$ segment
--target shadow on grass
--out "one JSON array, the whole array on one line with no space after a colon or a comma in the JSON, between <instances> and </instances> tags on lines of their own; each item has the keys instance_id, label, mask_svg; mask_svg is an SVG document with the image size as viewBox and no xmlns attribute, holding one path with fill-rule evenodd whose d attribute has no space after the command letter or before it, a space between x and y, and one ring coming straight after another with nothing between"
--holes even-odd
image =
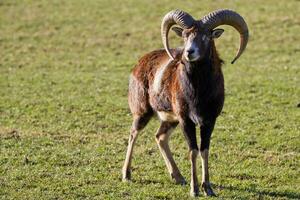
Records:
<instances>
[{"instance_id":1,"label":"shadow on grass","mask_svg":"<svg viewBox=\"0 0 300 200\"><path fill-rule=\"evenodd\" d=\"M161 182L156 180L141 179L139 180L133 180L134 183L143 184L143 185L154 184L161 184Z\"/></svg>"},{"instance_id":2,"label":"shadow on grass","mask_svg":"<svg viewBox=\"0 0 300 200\"><path fill-rule=\"evenodd\" d=\"M278 197L283 197L291 199L300 199L300 193L288 191L282 191L284 192L279 191L275 191L261 190L253 188L241 188L233 186L228 186L218 185L214 185L217 187L222 190L222 189L226 189L232 191L237 191L248 192L256 194L260 197L263 198L263 196Z\"/></svg>"},{"instance_id":3,"label":"shadow on grass","mask_svg":"<svg viewBox=\"0 0 300 200\"><path fill-rule=\"evenodd\" d=\"M212 185L220 190L224 190L224 189L232 191L236 191L252 193L257 195L258 197L258 199L263 199L263 196L267 196L275 198L275 197L279 197L291 199L300 199L300 193L296 192L288 191L276 191L262 190L251 187L247 188L241 188L234 186L227 186L214 184ZM144 179L140 179L136 180L132 180L133 183L136 183L144 185L153 184L162 184L162 182L156 180Z\"/></svg>"}]
</instances>

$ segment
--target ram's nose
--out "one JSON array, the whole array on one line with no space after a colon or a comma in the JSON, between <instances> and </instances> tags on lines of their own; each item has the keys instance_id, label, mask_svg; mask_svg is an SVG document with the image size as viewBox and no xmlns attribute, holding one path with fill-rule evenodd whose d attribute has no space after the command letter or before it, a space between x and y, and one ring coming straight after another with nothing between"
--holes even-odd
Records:
<instances>
[{"instance_id":1,"label":"ram's nose","mask_svg":"<svg viewBox=\"0 0 300 200\"><path fill-rule=\"evenodd\" d=\"M198 59L199 57L199 52L198 50L194 48L189 48L191 49L187 49L185 53L185 57L187 61L194 61Z\"/></svg>"}]
</instances>

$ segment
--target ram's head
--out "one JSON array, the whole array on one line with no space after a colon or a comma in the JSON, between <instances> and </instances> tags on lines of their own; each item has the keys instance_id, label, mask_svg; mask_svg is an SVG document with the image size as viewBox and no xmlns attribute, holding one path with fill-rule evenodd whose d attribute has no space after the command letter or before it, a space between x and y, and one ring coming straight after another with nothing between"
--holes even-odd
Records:
<instances>
[{"instance_id":1,"label":"ram's head","mask_svg":"<svg viewBox=\"0 0 300 200\"><path fill-rule=\"evenodd\" d=\"M175 59L170 52L168 39L168 35L170 28L174 25L180 26L172 28L176 33L184 39L184 46L183 55L186 60L191 62L203 59L203 58L210 47L211 42L210 41L221 36L224 30L215 28L221 25L229 25L235 28L240 34L240 45L235 57L231 63L233 64L241 55L245 49L247 45L249 34L247 25L243 18L237 13L231 10L221 9L210 13L199 20L195 20L192 16L185 12L180 10L175 10L167 13L163 19L161 27L161 32L162 36L163 44L169 56L173 59Z\"/></svg>"}]
</instances>

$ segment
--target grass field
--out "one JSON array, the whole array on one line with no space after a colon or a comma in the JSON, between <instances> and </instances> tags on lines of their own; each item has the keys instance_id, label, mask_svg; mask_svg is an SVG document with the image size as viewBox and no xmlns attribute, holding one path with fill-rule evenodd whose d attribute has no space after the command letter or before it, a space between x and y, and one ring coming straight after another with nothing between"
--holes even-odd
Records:
<instances>
[{"instance_id":1,"label":"grass field","mask_svg":"<svg viewBox=\"0 0 300 200\"><path fill-rule=\"evenodd\" d=\"M222 115L218 119L212 140L210 166L211 177L218 199L300 199L300 23L300 4L299 0L280 1L270 0L236 1L175 1L157 0L153 1L81 0L23 0L0 0L0 199L189 199L189 186L180 186L172 184L154 139L155 132L158 126L158 120L152 120L137 140L133 163L133 182L124 184L121 180L121 170L124 158L131 121L131 117L127 104L127 89L129 73L139 57L151 50L162 48L160 33L160 25L162 16L173 8L180 8L199 18L210 11L220 8L230 8L239 12L248 23L251 36L246 53L233 65L229 64L239 44L239 36L232 28L224 27L225 33L217 42L217 47L222 57L226 62L223 68L226 87L226 100ZM172 135L171 146L175 158L183 174L189 182L190 174L187 145L181 132L178 128ZM176 46L180 42L173 33L171 39Z\"/></svg>"}]
</instances>

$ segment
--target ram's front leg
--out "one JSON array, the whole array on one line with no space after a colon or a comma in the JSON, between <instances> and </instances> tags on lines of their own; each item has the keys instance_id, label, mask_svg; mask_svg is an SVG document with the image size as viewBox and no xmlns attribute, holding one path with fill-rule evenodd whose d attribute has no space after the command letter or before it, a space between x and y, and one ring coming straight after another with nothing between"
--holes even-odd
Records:
<instances>
[{"instance_id":1,"label":"ram's front leg","mask_svg":"<svg viewBox=\"0 0 300 200\"><path fill-rule=\"evenodd\" d=\"M190 195L194 197L199 196L199 187L197 175L196 159L197 159L199 152L197 144L196 133L195 124L189 119L187 119L180 123L189 147L189 157L191 164L191 181L190 185L191 189L190 191Z\"/></svg>"},{"instance_id":2,"label":"ram's front leg","mask_svg":"<svg viewBox=\"0 0 300 200\"><path fill-rule=\"evenodd\" d=\"M212 132L214 127L215 122L215 118L214 120L206 121L202 124L200 128L201 132L200 134L201 136L200 155L202 160L202 182L201 187L203 191L206 196L216 196L212 189L209 179L209 168L208 164L209 150L210 140Z\"/></svg>"}]
</instances>

